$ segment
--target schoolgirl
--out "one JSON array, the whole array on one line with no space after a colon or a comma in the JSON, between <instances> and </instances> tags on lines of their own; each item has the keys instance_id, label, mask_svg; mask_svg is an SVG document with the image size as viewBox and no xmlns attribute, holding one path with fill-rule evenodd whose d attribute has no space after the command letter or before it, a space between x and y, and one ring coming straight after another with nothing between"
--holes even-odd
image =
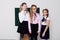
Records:
<instances>
[{"instance_id":1,"label":"schoolgirl","mask_svg":"<svg viewBox=\"0 0 60 40\"><path fill-rule=\"evenodd\" d=\"M21 34L23 34L23 40L28 39L26 38L28 35L28 24L29 12L27 10L27 4L25 2L21 4L20 8L19 17L19 22L20 20L19 26L17 32Z\"/></svg>"},{"instance_id":2,"label":"schoolgirl","mask_svg":"<svg viewBox=\"0 0 60 40\"><path fill-rule=\"evenodd\" d=\"M41 29L40 36L42 40L48 40L50 36L49 35L49 26L50 22L49 13L48 9L44 9L42 10L43 14L42 22Z\"/></svg>"},{"instance_id":3,"label":"schoolgirl","mask_svg":"<svg viewBox=\"0 0 60 40\"><path fill-rule=\"evenodd\" d=\"M29 31L31 39L29 40L37 40L37 36L39 32L40 34L40 26L41 28L40 21L40 14L36 13L37 7L36 5L32 5L30 9L30 13L29 22L28 21L29 25Z\"/></svg>"}]
</instances>

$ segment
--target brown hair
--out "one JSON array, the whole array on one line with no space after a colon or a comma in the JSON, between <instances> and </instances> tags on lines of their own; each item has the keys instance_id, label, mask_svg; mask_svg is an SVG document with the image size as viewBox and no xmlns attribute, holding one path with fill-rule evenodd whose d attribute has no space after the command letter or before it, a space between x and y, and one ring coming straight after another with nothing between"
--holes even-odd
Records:
<instances>
[{"instance_id":1,"label":"brown hair","mask_svg":"<svg viewBox=\"0 0 60 40\"><path fill-rule=\"evenodd\" d=\"M49 16L49 10L47 9L43 9L42 12L46 11L48 14L46 15L47 17L46 18ZM41 20L46 22L48 20L46 19L44 18ZM43 16L44 16L44 15L43 14Z\"/></svg>"},{"instance_id":2,"label":"brown hair","mask_svg":"<svg viewBox=\"0 0 60 40\"><path fill-rule=\"evenodd\" d=\"M20 12L22 11L22 7L23 5L27 5L24 1L20 6L20 10L19 8ZM27 12L27 9L26 10Z\"/></svg>"},{"instance_id":3,"label":"brown hair","mask_svg":"<svg viewBox=\"0 0 60 40\"><path fill-rule=\"evenodd\" d=\"M30 9L30 20L32 23L33 15L33 10L32 10L34 6L37 10L37 6L36 5L32 5Z\"/></svg>"},{"instance_id":4,"label":"brown hair","mask_svg":"<svg viewBox=\"0 0 60 40\"><path fill-rule=\"evenodd\" d=\"M47 9L43 9L42 12L46 11L48 13L47 16L48 18L49 14L49 10ZM43 14L43 16L44 16L44 15Z\"/></svg>"}]
</instances>

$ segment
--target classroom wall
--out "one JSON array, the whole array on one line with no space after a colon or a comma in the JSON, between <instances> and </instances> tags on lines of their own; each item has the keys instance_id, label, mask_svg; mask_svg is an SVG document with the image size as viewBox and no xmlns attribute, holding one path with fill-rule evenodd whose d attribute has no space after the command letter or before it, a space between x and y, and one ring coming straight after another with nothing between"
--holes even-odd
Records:
<instances>
[{"instance_id":1,"label":"classroom wall","mask_svg":"<svg viewBox=\"0 0 60 40\"><path fill-rule=\"evenodd\" d=\"M15 9L16 7L20 7L20 5L22 2L26 2L29 8L32 4L36 4L39 8L40 6L40 14L42 15L42 12L41 12L43 8L48 8L49 9L50 19L51 17L50 30L50 40L60 40L60 30L59 32L60 28L60 17L59 19L60 15L60 3L59 5L60 1L60 0L0 0L0 39L14 39L19 40L19 33L15 32L17 31L17 26L15 26ZM41 17L42 17L43 16L41 16Z\"/></svg>"}]
</instances>

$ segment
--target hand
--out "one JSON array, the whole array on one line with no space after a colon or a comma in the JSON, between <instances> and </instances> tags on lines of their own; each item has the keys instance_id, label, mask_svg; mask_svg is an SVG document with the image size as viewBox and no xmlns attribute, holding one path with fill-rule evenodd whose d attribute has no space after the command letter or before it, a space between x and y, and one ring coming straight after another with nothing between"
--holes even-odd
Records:
<instances>
[{"instance_id":1,"label":"hand","mask_svg":"<svg viewBox=\"0 0 60 40\"><path fill-rule=\"evenodd\" d=\"M40 35L40 33L41 32L37 31L38 35Z\"/></svg>"},{"instance_id":2,"label":"hand","mask_svg":"<svg viewBox=\"0 0 60 40\"><path fill-rule=\"evenodd\" d=\"M31 34L33 32L28 32Z\"/></svg>"},{"instance_id":3,"label":"hand","mask_svg":"<svg viewBox=\"0 0 60 40\"><path fill-rule=\"evenodd\" d=\"M45 35L45 33L43 33L42 36L43 38Z\"/></svg>"}]
</instances>

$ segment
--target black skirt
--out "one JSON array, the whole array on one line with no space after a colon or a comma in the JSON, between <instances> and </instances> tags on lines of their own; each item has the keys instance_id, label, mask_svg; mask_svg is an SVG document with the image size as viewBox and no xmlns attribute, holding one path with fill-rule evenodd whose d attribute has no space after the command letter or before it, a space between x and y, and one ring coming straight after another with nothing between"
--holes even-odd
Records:
<instances>
[{"instance_id":1,"label":"black skirt","mask_svg":"<svg viewBox=\"0 0 60 40\"><path fill-rule=\"evenodd\" d=\"M28 21L23 21L23 22L19 24L17 31L19 33L24 34L28 34Z\"/></svg>"},{"instance_id":2,"label":"black skirt","mask_svg":"<svg viewBox=\"0 0 60 40\"><path fill-rule=\"evenodd\" d=\"M37 30L38 32L38 24L31 24L31 28L32 34L29 35L31 36L32 35L34 37L38 35Z\"/></svg>"},{"instance_id":3,"label":"black skirt","mask_svg":"<svg viewBox=\"0 0 60 40\"><path fill-rule=\"evenodd\" d=\"M49 39L49 27L47 30L44 37L42 37L42 35L46 27L46 25L42 25L40 35L41 39Z\"/></svg>"}]
</instances>

